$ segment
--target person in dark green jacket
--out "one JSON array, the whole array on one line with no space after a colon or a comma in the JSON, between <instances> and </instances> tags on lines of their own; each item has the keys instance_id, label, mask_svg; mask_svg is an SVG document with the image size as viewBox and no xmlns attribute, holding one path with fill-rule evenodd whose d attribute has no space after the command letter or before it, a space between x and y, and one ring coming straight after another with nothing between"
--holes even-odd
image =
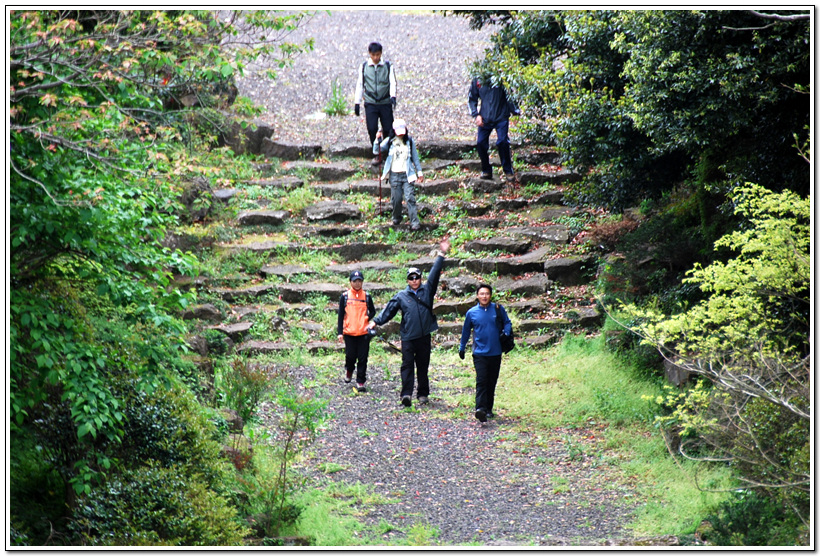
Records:
<instances>
[{"instance_id":1,"label":"person in dark green jacket","mask_svg":"<svg viewBox=\"0 0 820 556\"><path fill-rule=\"evenodd\" d=\"M407 288L397 293L387 304L380 314L370 321L369 328L386 324L401 310L402 314L400 328L402 358L401 371L402 384L400 401L406 408L412 405L412 396L417 374L417 399L420 404L428 404L430 391L428 372L431 352L431 334L439 328L433 310L433 304L445 258L444 254L449 250L450 245L447 240L443 240L426 282L421 282L421 271L414 267L407 271Z\"/></svg>"}]
</instances>

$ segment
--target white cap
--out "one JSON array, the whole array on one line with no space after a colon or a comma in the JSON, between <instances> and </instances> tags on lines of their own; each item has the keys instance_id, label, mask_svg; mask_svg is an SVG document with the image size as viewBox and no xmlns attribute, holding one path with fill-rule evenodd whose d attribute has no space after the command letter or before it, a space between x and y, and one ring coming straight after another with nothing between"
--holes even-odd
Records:
<instances>
[{"instance_id":1,"label":"white cap","mask_svg":"<svg viewBox=\"0 0 820 556\"><path fill-rule=\"evenodd\" d=\"M397 135L401 135L406 134L406 122L402 119L396 119L393 123L393 129Z\"/></svg>"}]
</instances>

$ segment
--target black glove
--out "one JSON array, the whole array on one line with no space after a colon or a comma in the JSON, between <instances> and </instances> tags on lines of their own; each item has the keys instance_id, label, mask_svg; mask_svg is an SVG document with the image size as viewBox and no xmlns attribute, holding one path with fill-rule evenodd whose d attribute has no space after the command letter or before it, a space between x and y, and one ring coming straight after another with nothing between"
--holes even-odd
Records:
<instances>
[{"instance_id":1,"label":"black glove","mask_svg":"<svg viewBox=\"0 0 820 556\"><path fill-rule=\"evenodd\" d=\"M459 354L460 359L463 360L465 359L465 350L459 350L458 354Z\"/></svg>"},{"instance_id":2,"label":"black glove","mask_svg":"<svg viewBox=\"0 0 820 556\"><path fill-rule=\"evenodd\" d=\"M397 102L396 97L391 97L391 103L393 108L395 108L397 104Z\"/></svg>"},{"instance_id":3,"label":"black glove","mask_svg":"<svg viewBox=\"0 0 820 556\"><path fill-rule=\"evenodd\" d=\"M359 116L360 114L360 106L359 104L355 104L354 107L354 112L356 116Z\"/></svg>"}]
</instances>

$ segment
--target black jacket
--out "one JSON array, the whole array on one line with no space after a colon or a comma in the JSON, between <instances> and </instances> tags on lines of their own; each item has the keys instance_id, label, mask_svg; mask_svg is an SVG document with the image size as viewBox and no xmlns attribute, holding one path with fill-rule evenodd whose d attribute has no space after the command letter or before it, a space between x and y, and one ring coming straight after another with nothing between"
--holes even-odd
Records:
<instances>
[{"instance_id":1,"label":"black jacket","mask_svg":"<svg viewBox=\"0 0 820 556\"><path fill-rule=\"evenodd\" d=\"M402 341L410 341L428 335L439 328L432 308L444 262L444 256L438 255L428 275L427 281L414 293L409 286L395 295L387 304L382 311L372 322L380 326L388 322L401 310L402 314L400 329L400 336Z\"/></svg>"},{"instance_id":2,"label":"black jacket","mask_svg":"<svg viewBox=\"0 0 820 556\"><path fill-rule=\"evenodd\" d=\"M515 102L507 96L505 89L501 85L494 87L489 83L484 83L479 79L474 79L471 83L468 101L470 112L472 117L481 116L486 125L497 124L505 120L508 120L511 114L520 114L520 110ZM479 99L482 102L479 111L478 104Z\"/></svg>"}]
</instances>

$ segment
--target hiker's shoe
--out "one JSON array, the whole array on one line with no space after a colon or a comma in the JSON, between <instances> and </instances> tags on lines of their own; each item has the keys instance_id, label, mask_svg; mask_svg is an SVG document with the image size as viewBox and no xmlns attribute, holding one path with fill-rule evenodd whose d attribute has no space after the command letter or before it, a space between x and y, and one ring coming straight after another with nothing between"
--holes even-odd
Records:
<instances>
[{"instance_id":1,"label":"hiker's shoe","mask_svg":"<svg viewBox=\"0 0 820 556\"><path fill-rule=\"evenodd\" d=\"M411 226L411 231L416 232L422 229L420 225L415 225L417 226Z\"/></svg>"},{"instance_id":2,"label":"hiker's shoe","mask_svg":"<svg viewBox=\"0 0 820 556\"><path fill-rule=\"evenodd\" d=\"M402 396L401 400L401 404L406 407L410 407L412 405L412 401L410 396Z\"/></svg>"},{"instance_id":3,"label":"hiker's shoe","mask_svg":"<svg viewBox=\"0 0 820 556\"><path fill-rule=\"evenodd\" d=\"M426 396L420 396L418 399L418 403L422 405L425 405L429 403L429 398Z\"/></svg>"},{"instance_id":4,"label":"hiker's shoe","mask_svg":"<svg viewBox=\"0 0 820 556\"><path fill-rule=\"evenodd\" d=\"M392 226L395 227L399 227L401 222L393 220L395 221L392 221Z\"/></svg>"},{"instance_id":5,"label":"hiker's shoe","mask_svg":"<svg viewBox=\"0 0 820 556\"><path fill-rule=\"evenodd\" d=\"M507 174L505 178L507 182L507 183L514 184L518 182L518 177L514 173L512 174Z\"/></svg>"},{"instance_id":6,"label":"hiker's shoe","mask_svg":"<svg viewBox=\"0 0 820 556\"><path fill-rule=\"evenodd\" d=\"M494 419L496 416L493 412L489 411L491 412L487 412L487 418L490 419Z\"/></svg>"},{"instance_id":7,"label":"hiker's shoe","mask_svg":"<svg viewBox=\"0 0 820 556\"><path fill-rule=\"evenodd\" d=\"M372 166L377 167L381 164L381 162L378 156L372 159L371 164Z\"/></svg>"},{"instance_id":8,"label":"hiker's shoe","mask_svg":"<svg viewBox=\"0 0 820 556\"><path fill-rule=\"evenodd\" d=\"M362 393L367 392L367 389L364 383L358 383L356 389L357 387L358 392Z\"/></svg>"},{"instance_id":9,"label":"hiker's shoe","mask_svg":"<svg viewBox=\"0 0 820 556\"><path fill-rule=\"evenodd\" d=\"M346 370L345 376L345 380L344 378L345 383L350 383L352 380L352 371L350 371Z\"/></svg>"},{"instance_id":10,"label":"hiker's shoe","mask_svg":"<svg viewBox=\"0 0 820 556\"><path fill-rule=\"evenodd\" d=\"M487 421L487 414L485 410L480 408L475 410L475 415L476 419L483 423Z\"/></svg>"},{"instance_id":11,"label":"hiker's shoe","mask_svg":"<svg viewBox=\"0 0 820 556\"><path fill-rule=\"evenodd\" d=\"M492 174L486 173L482 173L480 177L480 179L487 180L493 180Z\"/></svg>"}]
</instances>

